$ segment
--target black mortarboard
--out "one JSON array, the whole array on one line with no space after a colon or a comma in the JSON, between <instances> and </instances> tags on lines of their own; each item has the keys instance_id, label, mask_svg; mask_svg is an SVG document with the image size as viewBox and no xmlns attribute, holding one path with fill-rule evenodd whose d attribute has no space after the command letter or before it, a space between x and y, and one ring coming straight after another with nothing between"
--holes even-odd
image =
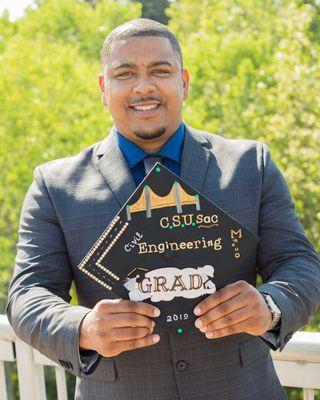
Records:
<instances>
[{"instance_id":1,"label":"black mortarboard","mask_svg":"<svg viewBox=\"0 0 320 400\"><path fill-rule=\"evenodd\" d=\"M150 302L161 310L161 315L156 321L172 333L182 334L192 326L195 319L193 308L205 297L226 285L241 279L241 271L255 256L258 237L162 165L157 163L137 188L81 262L79 268L90 277L110 291L125 299Z\"/></svg>"}]
</instances>

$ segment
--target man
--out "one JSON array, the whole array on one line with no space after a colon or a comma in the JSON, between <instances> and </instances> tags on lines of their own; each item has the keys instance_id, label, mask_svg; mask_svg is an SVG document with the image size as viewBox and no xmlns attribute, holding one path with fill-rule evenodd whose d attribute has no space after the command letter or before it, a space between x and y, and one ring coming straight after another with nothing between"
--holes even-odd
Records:
<instances>
[{"instance_id":1,"label":"man","mask_svg":"<svg viewBox=\"0 0 320 400\"><path fill-rule=\"evenodd\" d=\"M162 25L150 20L138 19L121 25L109 34L102 48L102 71L100 82L102 101L110 110L115 126L107 138L73 157L55 161L36 168L34 181L26 197L22 211L16 266L10 289L7 313L14 330L24 340L77 376L76 399L104 400L137 399L167 400L256 399L265 400L286 399L274 370L269 351L270 347L282 349L295 331L304 326L320 301L320 276L319 259L300 226L284 179L271 159L266 145L246 140L229 140L190 128L182 122L182 105L188 94L189 75L183 67L180 47L172 32ZM247 266L237 273L238 281L205 298L194 310L197 317L194 330L181 338L157 330L158 308L145 303L119 300L82 273L76 266L144 177L146 168L153 161L149 156L159 156L167 167L260 237L256 263ZM79 306L70 305L69 289L73 280L77 291ZM265 283L255 289L257 271Z\"/></svg>"}]
</instances>

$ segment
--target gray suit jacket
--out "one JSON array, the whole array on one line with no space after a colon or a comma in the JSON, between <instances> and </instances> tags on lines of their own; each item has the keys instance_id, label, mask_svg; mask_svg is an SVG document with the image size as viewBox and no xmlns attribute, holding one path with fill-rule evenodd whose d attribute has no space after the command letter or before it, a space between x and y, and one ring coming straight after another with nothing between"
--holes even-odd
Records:
<instances>
[{"instance_id":1,"label":"gray suit jacket","mask_svg":"<svg viewBox=\"0 0 320 400\"><path fill-rule=\"evenodd\" d=\"M286 399L274 370L268 347L261 338L240 334L209 341L197 330L182 337L174 337L160 331L161 341L152 347L126 352L116 357L102 359L94 372L88 376L84 374L79 360L78 345L79 325L86 314L99 300L113 296L76 267L87 251L100 235L135 188L133 178L113 135L109 135L106 139L73 157L57 160L36 168L34 178L23 205L16 265L9 295L7 315L16 333L24 340L77 376L76 400L127 400L131 399L160 400L232 400L265 400ZM256 261L237 272L237 277L255 285L257 273L261 273L264 283L259 290L272 296L283 313L276 346L283 348L294 332L306 324L320 300L320 262L299 224L289 192L281 174L271 159L267 147L257 142L245 140L227 140L215 135L197 131L187 127L182 156L181 177L249 229L259 235L261 239L257 250ZM75 283L79 306L69 305L71 281Z\"/></svg>"}]
</instances>

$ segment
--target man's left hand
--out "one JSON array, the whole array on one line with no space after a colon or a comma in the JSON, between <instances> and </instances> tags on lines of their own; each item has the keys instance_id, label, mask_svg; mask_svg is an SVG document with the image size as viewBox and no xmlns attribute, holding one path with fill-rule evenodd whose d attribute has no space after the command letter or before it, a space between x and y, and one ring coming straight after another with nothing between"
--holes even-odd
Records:
<instances>
[{"instance_id":1,"label":"man's left hand","mask_svg":"<svg viewBox=\"0 0 320 400\"><path fill-rule=\"evenodd\" d=\"M222 337L243 332L258 336L263 334L271 328L272 320L272 315L261 293L254 287L245 281L239 281L235 283L228 285L209 296L204 300L195 308L194 312L198 317L194 325L209 339Z\"/></svg>"}]
</instances>

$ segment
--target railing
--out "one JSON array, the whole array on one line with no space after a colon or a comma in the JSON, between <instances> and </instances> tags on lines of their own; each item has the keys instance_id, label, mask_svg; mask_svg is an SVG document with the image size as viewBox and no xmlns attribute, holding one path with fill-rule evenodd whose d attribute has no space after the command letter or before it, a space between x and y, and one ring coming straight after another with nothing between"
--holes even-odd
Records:
<instances>
[{"instance_id":1,"label":"railing","mask_svg":"<svg viewBox=\"0 0 320 400\"><path fill-rule=\"evenodd\" d=\"M6 316L0 314L0 399L7 400L7 394L4 365L4 361L17 362L19 386L20 400L46 400L46 395L44 375L44 366L53 366L55 369L57 392L57 396L58 400L67 400L67 392L65 374L63 368L50 360L17 338L9 324ZM272 352L272 356L278 375L283 386L303 388L303 392L304 400L315 400L314 389L320 389L320 333L298 332L293 337L282 352Z\"/></svg>"},{"instance_id":2,"label":"railing","mask_svg":"<svg viewBox=\"0 0 320 400\"><path fill-rule=\"evenodd\" d=\"M280 353L279 351L271 352L275 367L282 385L288 387L296 387L303 388L303 400L314 400L315 396L314 389L320 389L320 333L302 332L297 332L287 344L283 351Z\"/></svg>"},{"instance_id":3,"label":"railing","mask_svg":"<svg viewBox=\"0 0 320 400\"><path fill-rule=\"evenodd\" d=\"M17 338L9 324L6 316L0 314L0 399L8 400L5 375L4 361L16 361L17 365L18 377L20 400L46 400L46 394L44 374L44 366L54 366L55 372L57 395L57 400L68 400L66 381L64 370L61 366L53 362L46 357Z\"/></svg>"}]
</instances>

